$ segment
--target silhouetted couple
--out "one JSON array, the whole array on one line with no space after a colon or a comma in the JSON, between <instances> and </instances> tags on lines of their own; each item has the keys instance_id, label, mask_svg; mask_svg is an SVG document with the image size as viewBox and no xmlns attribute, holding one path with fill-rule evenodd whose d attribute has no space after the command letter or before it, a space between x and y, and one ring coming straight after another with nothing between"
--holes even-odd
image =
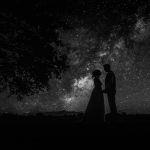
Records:
<instances>
[{"instance_id":1,"label":"silhouetted couple","mask_svg":"<svg viewBox=\"0 0 150 150\"><path fill-rule=\"evenodd\" d=\"M91 95L86 111L85 116L85 120L90 122L103 123L104 121L104 111L105 113L104 106L104 93L107 94L108 101L110 108L112 116L113 115L117 114L117 110L115 101L116 89L116 81L115 74L112 72L109 64L105 64L104 67L104 69L107 74L105 80L105 88L106 89L102 90L102 84L99 78L100 78L101 74L100 70L97 70L93 71L92 76L92 77L94 81L94 88Z\"/></svg>"}]
</instances>

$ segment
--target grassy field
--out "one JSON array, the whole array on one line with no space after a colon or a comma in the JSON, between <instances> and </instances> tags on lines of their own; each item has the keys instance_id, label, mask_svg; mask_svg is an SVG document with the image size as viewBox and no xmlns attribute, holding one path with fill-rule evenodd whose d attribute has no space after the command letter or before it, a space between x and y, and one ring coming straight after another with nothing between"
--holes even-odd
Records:
<instances>
[{"instance_id":1,"label":"grassy field","mask_svg":"<svg viewBox=\"0 0 150 150\"><path fill-rule=\"evenodd\" d=\"M81 113L75 113L77 114L71 113L66 113L62 115L56 115L49 113L45 114L40 114L23 116L8 114L2 114L0 117L0 130L1 136L10 137L8 138L21 137L21 138L26 137L30 138L33 137L42 137L63 136L126 136L135 135L139 136L144 135L149 135L150 133L150 115L132 115L120 114L114 117L112 117L109 113L105 118L105 122L104 124L84 122L83 119L83 114Z\"/></svg>"}]
</instances>

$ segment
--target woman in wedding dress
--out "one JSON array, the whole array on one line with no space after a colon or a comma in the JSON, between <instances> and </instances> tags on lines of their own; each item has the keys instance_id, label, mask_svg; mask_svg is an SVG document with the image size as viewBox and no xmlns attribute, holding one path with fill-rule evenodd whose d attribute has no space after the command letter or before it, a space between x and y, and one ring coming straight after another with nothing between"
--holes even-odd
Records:
<instances>
[{"instance_id":1,"label":"woman in wedding dress","mask_svg":"<svg viewBox=\"0 0 150 150\"><path fill-rule=\"evenodd\" d=\"M102 84L99 78L100 78L101 74L100 70L97 70L93 71L92 75L94 83L94 87L88 104L85 114L85 120L90 123L94 124L95 123L103 123L104 121L104 98L102 88Z\"/></svg>"}]
</instances>

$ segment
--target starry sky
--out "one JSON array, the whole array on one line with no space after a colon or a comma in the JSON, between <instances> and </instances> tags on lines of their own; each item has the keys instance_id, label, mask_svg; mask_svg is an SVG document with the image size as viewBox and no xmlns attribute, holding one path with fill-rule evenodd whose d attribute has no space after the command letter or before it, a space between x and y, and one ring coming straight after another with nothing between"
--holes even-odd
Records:
<instances>
[{"instance_id":1,"label":"starry sky","mask_svg":"<svg viewBox=\"0 0 150 150\"><path fill-rule=\"evenodd\" d=\"M61 44L57 44L55 41L50 43L51 46L58 51L58 53L67 55L67 62L70 67L66 71L61 74L61 79L57 79L56 77L52 77L49 81L49 85L52 87L50 91L45 91L35 95L24 97L23 101L17 103L15 96L6 99L7 91L0 94L0 106L2 111L7 111L19 113L56 111L62 110L73 111L85 111L87 105L93 88L93 83L91 73L94 69L100 69L102 72L101 80L104 85L105 73L103 70L103 64L110 63L117 79L117 91L116 100L118 111L135 114L136 113L150 113L150 14L148 10L150 3L136 0L119 1L115 0L88 1L82 0L74 2L75 1L65 1L61 3L36 0L31 3L23 1L21 2L16 0L12 5L12 7L6 5L5 11L12 11L17 17L26 19L29 22L33 24L37 24L43 29L50 25L55 27L55 31ZM106 96L105 98L105 109L107 114L109 112L109 108ZM50 15L51 21L46 17Z\"/></svg>"}]
</instances>

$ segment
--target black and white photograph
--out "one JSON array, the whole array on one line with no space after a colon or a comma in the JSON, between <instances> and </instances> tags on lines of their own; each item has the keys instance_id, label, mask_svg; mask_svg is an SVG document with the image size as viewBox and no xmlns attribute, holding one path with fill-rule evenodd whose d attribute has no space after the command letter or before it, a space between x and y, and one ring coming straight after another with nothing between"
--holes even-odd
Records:
<instances>
[{"instance_id":1,"label":"black and white photograph","mask_svg":"<svg viewBox=\"0 0 150 150\"><path fill-rule=\"evenodd\" d=\"M138 0L10 0L0 1L0 135L11 138L19 137L23 140L23 137L36 138L59 136L137 136L150 135L150 1Z\"/></svg>"}]
</instances>

